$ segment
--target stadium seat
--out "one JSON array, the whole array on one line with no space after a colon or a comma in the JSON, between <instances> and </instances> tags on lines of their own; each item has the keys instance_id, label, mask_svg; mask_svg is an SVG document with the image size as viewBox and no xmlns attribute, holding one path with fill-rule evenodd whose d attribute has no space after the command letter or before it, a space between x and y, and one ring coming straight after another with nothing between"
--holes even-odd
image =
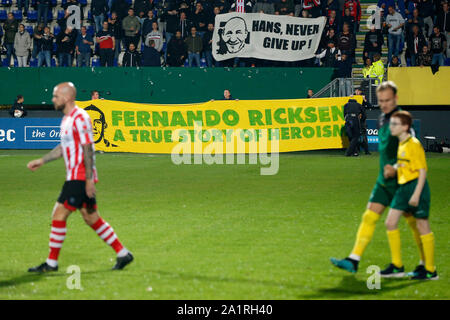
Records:
<instances>
[{"instance_id":1,"label":"stadium seat","mask_svg":"<svg viewBox=\"0 0 450 320\"><path fill-rule=\"evenodd\" d=\"M0 10L0 21L4 22L5 21L7 20L7 11L5 10Z\"/></svg>"},{"instance_id":2,"label":"stadium seat","mask_svg":"<svg viewBox=\"0 0 450 320\"><path fill-rule=\"evenodd\" d=\"M52 58L51 61L51 67L56 67L56 62L55 58Z\"/></svg>"},{"instance_id":3,"label":"stadium seat","mask_svg":"<svg viewBox=\"0 0 450 320\"><path fill-rule=\"evenodd\" d=\"M61 30L60 26L56 25L55 24L53 33L56 37L61 31Z\"/></svg>"},{"instance_id":4,"label":"stadium seat","mask_svg":"<svg viewBox=\"0 0 450 320\"><path fill-rule=\"evenodd\" d=\"M12 5L12 0L1 0L1 2L2 6L7 7L13 6Z\"/></svg>"},{"instance_id":5,"label":"stadium seat","mask_svg":"<svg viewBox=\"0 0 450 320\"><path fill-rule=\"evenodd\" d=\"M55 8L57 5L57 0L51 0L52 7Z\"/></svg>"},{"instance_id":6,"label":"stadium seat","mask_svg":"<svg viewBox=\"0 0 450 320\"><path fill-rule=\"evenodd\" d=\"M133 0L126 0L126 2L130 5L132 5Z\"/></svg>"},{"instance_id":7,"label":"stadium seat","mask_svg":"<svg viewBox=\"0 0 450 320\"><path fill-rule=\"evenodd\" d=\"M118 59L114 59L113 64L114 67L117 67L118 65Z\"/></svg>"},{"instance_id":8,"label":"stadium seat","mask_svg":"<svg viewBox=\"0 0 450 320\"><path fill-rule=\"evenodd\" d=\"M14 59L14 65L13 63L14 67L16 67L17 69L18 65L18 60L16 59Z\"/></svg>"},{"instance_id":9,"label":"stadium seat","mask_svg":"<svg viewBox=\"0 0 450 320\"><path fill-rule=\"evenodd\" d=\"M2 66L4 67L8 67L8 63L6 58L2 60Z\"/></svg>"},{"instance_id":10,"label":"stadium seat","mask_svg":"<svg viewBox=\"0 0 450 320\"><path fill-rule=\"evenodd\" d=\"M92 19L92 14L90 10L88 12L87 18L90 22Z\"/></svg>"},{"instance_id":11,"label":"stadium seat","mask_svg":"<svg viewBox=\"0 0 450 320\"><path fill-rule=\"evenodd\" d=\"M100 67L100 60L97 58L93 58L92 61L92 67Z\"/></svg>"},{"instance_id":12,"label":"stadium seat","mask_svg":"<svg viewBox=\"0 0 450 320\"><path fill-rule=\"evenodd\" d=\"M79 0L79 4L83 7L87 5L87 0Z\"/></svg>"},{"instance_id":13,"label":"stadium seat","mask_svg":"<svg viewBox=\"0 0 450 320\"><path fill-rule=\"evenodd\" d=\"M38 59L34 59L32 57L30 60L30 67L37 67L38 63Z\"/></svg>"},{"instance_id":14,"label":"stadium seat","mask_svg":"<svg viewBox=\"0 0 450 320\"><path fill-rule=\"evenodd\" d=\"M32 36L34 32L33 27L34 26L26 26L25 29L30 35L31 36Z\"/></svg>"},{"instance_id":15,"label":"stadium seat","mask_svg":"<svg viewBox=\"0 0 450 320\"><path fill-rule=\"evenodd\" d=\"M58 10L57 15L57 19L59 20L64 18L64 10Z\"/></svg>"},{"instance_id":16,"label":"stadium seat","mask_svg":"<svg viewBox=\"0 0 450 320\"><path fill-rule=\"evenodd\" d=\"M93 25L89 25L88 27L87 25L87 33L91 35L92 36L94 35L95 31L94 27Z\"/></svg>"},{"instance_id":17,"label":"stadium seat","mask_svg":"<svg viewBox=\"0 0 450 320\"><path fill-rule=\"evenodd\" d=\"M29 10L31 11L28 11L27 20L29 22L36 22L37 20L37 11L33 10Z\"/></svg>"},{"instance_id":18,"label":"stadium seat","mask_svg":"<svg viewBox=\"0 0 450 320\"><path fill-rule=\"evenodd\" d=\"M56 53L57 51L57 45L54 41L53 44L52 49L52 53Z\"/></svg>"},{"instance_id":19,"label":"stadium seat","mask_svg":"<svg viewBox=\"0 0 450 320\"><path fill-rule=\"evenodd\" d=\"M23 17L22 11L20 10L13 10L13 12L12 12L14 16L15 19L19 21L22 21Z\"/></svg>"},{"instance_id":20,"label":"stadium seat","mask_svg":"<svg viewBox=\"0 0 450 320\"><path fill-rule=\"evenodd\" d=\"M61 7L65 6L67 4L67 0L62 0L61 3Z\"/></svg>"},{"instance_id":21,"label":"stadium seat","mask_svg":"<svg viewBox=\"0 0 450 320\"><path fill-rule=\"evenodd\" d=\"M37 6L37 2L36 4L37 0L31 0L30 2L30 6L34 8L38 7Z\"/></svg>"}]
</instances>

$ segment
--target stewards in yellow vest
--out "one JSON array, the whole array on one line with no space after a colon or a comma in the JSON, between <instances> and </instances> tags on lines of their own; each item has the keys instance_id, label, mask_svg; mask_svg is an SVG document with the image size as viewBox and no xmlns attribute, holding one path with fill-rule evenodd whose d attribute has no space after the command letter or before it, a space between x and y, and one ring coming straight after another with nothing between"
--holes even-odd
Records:
<instances>
[{"instance_id":1,"label":"stewards in yellow vest","mask_svg":"<svg viewBox=\"0 0 450 320\"><path fill-rule=\"evenodd\" d=\"M383 62L381 61L381 57L379 53L376 53L374 56L374 62L373 62L371 71L370 78L378 78L375 82L376 85L380 84L383 80L385 69Z\"/></svg>"}]
</instances>

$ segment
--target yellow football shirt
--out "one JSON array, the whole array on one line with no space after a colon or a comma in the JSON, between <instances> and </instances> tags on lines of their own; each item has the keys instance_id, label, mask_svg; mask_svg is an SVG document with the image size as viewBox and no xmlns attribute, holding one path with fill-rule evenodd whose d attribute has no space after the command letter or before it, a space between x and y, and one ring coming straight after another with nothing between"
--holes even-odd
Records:
<instances>
[{"instance_id":1,"label":"yellow football shirt","mask_svg":"<svg viewBox=\"0 0 450 320\"><path fill-rule=\"evenodd\" d=\"M424 150L419 140L414 137L410 137L399 144L397 156L397 160L398 166L397 174L398 184L404 184L415 179L419 178L419 170L423 169L427 170L427 167Z\"/></svg>"}]
</instances>

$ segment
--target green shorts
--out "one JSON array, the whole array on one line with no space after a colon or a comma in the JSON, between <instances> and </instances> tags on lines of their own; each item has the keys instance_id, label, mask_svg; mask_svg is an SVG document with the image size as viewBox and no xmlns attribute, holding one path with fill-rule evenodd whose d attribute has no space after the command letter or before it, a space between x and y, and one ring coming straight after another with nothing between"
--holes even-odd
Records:
<instances>
[{"instance_id":1,"label":"green shorts","mask_svg":"<svg viewBox=\"0 0 450 320\"><path fill-rule=\"evenodd\" d=\"M398 187L397 185L389 186L385 186L377 182L374 187L370 196L369 201L375 203L379 203L385 206L386 207L390 205L393 199Z\"/></svg>"},{"instance_id":2,"label":"green shorts","mask_svg":"<svg viewBox=\"0 0 450 320\"><path fill-rule=\"evenodd\" d=\"M392 199L391 208L399 210L406 212L412 213L415 218L428 219L429 215L430 203L430 191L427 180L426 181L420 197L418 207L411 207L408 203L415 190L418 180L416 179L399 186L393 200Z\"/></svg>"}]
</instances>

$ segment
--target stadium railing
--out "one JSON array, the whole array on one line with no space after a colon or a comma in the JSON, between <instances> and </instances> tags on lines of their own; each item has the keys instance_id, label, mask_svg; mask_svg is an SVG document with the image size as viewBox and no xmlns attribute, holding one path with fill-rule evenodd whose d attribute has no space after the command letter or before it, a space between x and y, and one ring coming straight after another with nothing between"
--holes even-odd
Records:
<instances>
[{"instance_id":1,"label":"stadium railing","mask_svg":"<svg viewBox=\"0 0 450 320\"><path fill-rule=\"evenodd\" d=\"M313 95L313 98L338 97L349 96L353 94L357 88L360 88L365 96L368 102L374 106L378 105L376 96L375 91L376 93L377 82L376 84L377 79L371 78L336 78L329 83L319 91Z\"/></svg>"}]
</instances>

